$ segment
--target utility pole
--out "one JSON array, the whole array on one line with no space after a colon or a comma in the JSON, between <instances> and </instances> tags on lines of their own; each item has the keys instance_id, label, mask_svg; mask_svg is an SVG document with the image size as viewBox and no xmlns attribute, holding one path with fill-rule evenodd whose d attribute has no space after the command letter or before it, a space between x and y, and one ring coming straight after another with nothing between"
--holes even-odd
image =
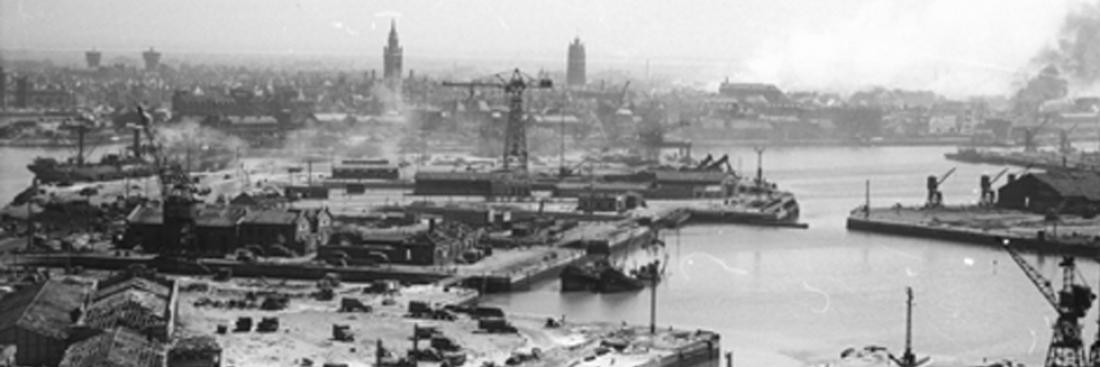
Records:
<instances>
[{"instance_id":1,"label":"utility pole","mask_svg":"<svg viewBox=\"0 0 1100 367\"><path fill-rule=\"evenodd\" d=\"M864 214L865 218L869 217L870 209L870 181L868 178L865 183L865 199Z\"/></svg>"},{"instance_id":2,"label":"utility pole","mask_svg":"<svg viewBox=\"0 0 1100 367\"><path fill-rule=\"evenodd\" d=\"M656 323L657 301L657 283L658 285L657 276L657 268L655 265L652 270L651 279L651 293L650 316L650 333L655 336L656 333Z\"/></svg>"},{"instance_id":3,"label":"utility pole","mask_svg":"<svg viewBox=\"0 0 1100 367\"><path fill-rule=\"evenodd\" d=\"M35 232L35 227L33 219L33 212L32 208L33 204L33 199L38 193L38 178L32 178L32 189L33 194L26 204L27 208L27 239L26 248L29 252L33 248L33 244Z\"/></svg>"}]
</instances>

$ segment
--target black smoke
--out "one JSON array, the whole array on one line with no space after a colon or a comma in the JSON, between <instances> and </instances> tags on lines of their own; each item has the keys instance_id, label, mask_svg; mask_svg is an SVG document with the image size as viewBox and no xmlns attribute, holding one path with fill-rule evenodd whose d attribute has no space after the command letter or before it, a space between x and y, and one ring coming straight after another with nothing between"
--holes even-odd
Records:
<instances>
[{"instance_id":1,"label":"black smoke","mask_svg":"<svg viewBox=\"0 0 1100 367\"><path fill-rule=\"evenodd\" d=\"M1067 15L1059 32L1056 44L1049 47L1040 54L1037 60L1040 65L1052 65L1062 72L1064 76L1074 84L1089 86L1100 80L1100 4L1094 3L1082 4Z\"/></svg>"}]
</instances>

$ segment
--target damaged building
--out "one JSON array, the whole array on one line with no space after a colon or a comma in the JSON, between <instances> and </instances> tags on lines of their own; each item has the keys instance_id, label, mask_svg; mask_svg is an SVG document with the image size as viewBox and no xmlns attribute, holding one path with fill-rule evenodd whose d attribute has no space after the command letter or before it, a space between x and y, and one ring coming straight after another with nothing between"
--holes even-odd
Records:
<instances>
[{"instance_id":1,"label":"damaged building","mask_svg":"<svg viewBox=\"0 0 1100 367\"><path fill-rule=\"evenodd\" d=\"M178 305L178 288L175 281L149 272L130 271L111 278L96 281L72 278L52 279L26 287L0 300L0 345L13 345L15 349L15 365L72 367L113 366L157 367L165 365L164 346L170 344Z\"/></svg>"}]
</instances>

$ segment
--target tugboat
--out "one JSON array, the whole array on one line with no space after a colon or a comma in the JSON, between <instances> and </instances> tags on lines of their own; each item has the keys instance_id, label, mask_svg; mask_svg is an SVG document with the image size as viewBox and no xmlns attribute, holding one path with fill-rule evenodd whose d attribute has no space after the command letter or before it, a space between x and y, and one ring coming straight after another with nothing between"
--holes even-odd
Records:
<instances>
[{"instance_id":1,"label":"tugboat","mask_svg":"<svg viewBox=\"0 0 1100 367\"><path fill-rule=\"evenodd\" d=\"M613 293L643 290L647 282L627 274L615 267L606 259L600 259L584 265L570 265L564 268L560 276L562 287L562 292L586 291L600 293Z\"/></svg>"}]
</instances>

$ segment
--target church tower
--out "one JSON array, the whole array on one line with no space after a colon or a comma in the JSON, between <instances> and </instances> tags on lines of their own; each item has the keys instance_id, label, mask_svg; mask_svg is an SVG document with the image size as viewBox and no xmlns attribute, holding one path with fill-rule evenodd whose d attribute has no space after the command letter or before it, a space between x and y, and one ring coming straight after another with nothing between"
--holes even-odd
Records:
<instances>
[{"instance_id":1,"label":"church tower","mask_svg":"<svg viewBox=\"0 0 1100 367\"><path fill-rule=\"evenodd\" d=\"M391 20L391 28L389 33L387 45L384 48L384 71L383 75L387 83L399 89L402 76L402 58L403 50L399 43L397 34L395 21Z\"/></svg>"}]
</instances>

